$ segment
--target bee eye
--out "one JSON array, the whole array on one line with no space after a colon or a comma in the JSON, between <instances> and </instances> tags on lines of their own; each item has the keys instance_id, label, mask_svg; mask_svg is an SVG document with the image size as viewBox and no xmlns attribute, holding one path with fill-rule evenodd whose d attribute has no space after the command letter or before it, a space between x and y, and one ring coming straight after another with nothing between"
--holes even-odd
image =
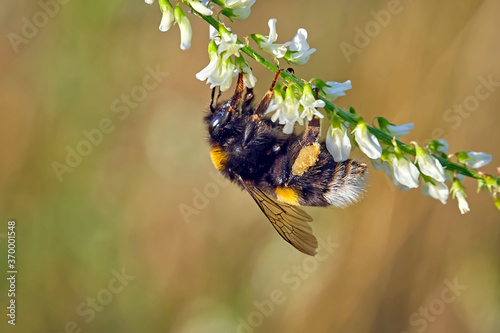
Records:
<instances>
[{"instance_id":1,"label":"bee eye","mask_svg":"<svg viewBox=\"0 0 500 333\"><path fill-rule=\"evenodd\" d=\"M220 117L217 115L211 122L209 126L209 133L211 134L215 129L219 127L220 123Z\"/></svg>"},{"instance_id":2,"label":"bee eye","mask_svg":"<svg viewBox=\"0 0 500 333\"><path fill-rule=\"evenodd\" d=\"M219 112L212 120L209 126L209 133L212 134L213 134L213 132L218 130L220 126L225 124L228 120L230 115L229 112L221 111L219 111Z\"/></svg>"}]
</instances>

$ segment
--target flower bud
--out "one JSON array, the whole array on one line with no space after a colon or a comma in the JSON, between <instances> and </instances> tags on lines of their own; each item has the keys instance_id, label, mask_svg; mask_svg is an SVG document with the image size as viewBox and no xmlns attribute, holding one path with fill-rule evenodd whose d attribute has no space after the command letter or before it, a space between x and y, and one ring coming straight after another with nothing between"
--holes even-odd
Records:
<instances>
[{"instance_id":1,"label":"flower bud","mask_svg":"<svg viewBox=\"0 0 500 333\"><path fill-rule=\"evenodd\" d=\"M174 15L174 10L172 6L168 0L159 0L160 8L160 9L162 13L162 17L161 22L159 28L160 31L164 32L168 31L171 27L175 20Z\"/></svg>"},{"instance_id":2,"label":"flower bud","mask_svg":"<svg viewBox=\"0 0 500 333\"><path fill-rule=\"evenodd\" d=\"M187 17L184 13L181 7L177 4L174 10L175 21L178 23L181 35L181 42L180 47L182 50L186 50L190 48L191 45L192 31L190 23Z\"/></svg>"}]
</instances>

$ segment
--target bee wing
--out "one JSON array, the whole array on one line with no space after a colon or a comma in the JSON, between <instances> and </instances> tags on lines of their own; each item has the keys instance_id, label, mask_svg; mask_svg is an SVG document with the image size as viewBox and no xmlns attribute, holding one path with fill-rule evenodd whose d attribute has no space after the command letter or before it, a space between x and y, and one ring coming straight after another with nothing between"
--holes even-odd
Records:
<instances>
[{"instance_id":1,"label":"bee wing","mask_svg":"<svg viewBox=\"0 0 500 333\"><path fill-rule=\"evenodd\" d=\"M284 203L279 203L270 198L263 192L259 188L240 179L243 185L247 190L280 235L284 239L298 250L306 254L314 256L318 245L317 241L308 223L313 220L307 213L300 209L291 205Z\"/></svg>"}]
</instances>

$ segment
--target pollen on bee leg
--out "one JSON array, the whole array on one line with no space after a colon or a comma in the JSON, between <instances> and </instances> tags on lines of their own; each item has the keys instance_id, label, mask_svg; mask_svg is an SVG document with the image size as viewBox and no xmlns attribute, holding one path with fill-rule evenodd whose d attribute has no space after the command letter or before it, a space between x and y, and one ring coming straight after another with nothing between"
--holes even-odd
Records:
<instances>
[{"instance_id":1,"label":"pollen on bee leg","mask_svg":"<svg viewBox=\"0 0 500 333\"><path fill-rule=\"evenodd\" d=\"M220 170L224 169L224 167L227 161L227 155L222 149L220 146L215 146L211 149L210 154L210 156L213 163L215 167L219 170Z\"/></svg>"},{"instance_id":2,"label":"pollen on bee leg","mask_svg":"<svg viewBox=\"0 0 500 333\"><path fill-rule=\"evenodd\" d=\"M313 166L317 163L320 152L320 144L317 142L301 149L292 167L292 174L299 176L303 175L309 168Z\"/></svg>"},{"instance_id":3,"label":"pollen on bee leg","mask_svg":"<svg viewBox=\"0 0 500 333\"><path fill-rule=\"evenodd\" d=\"M298 199L299 193L295 190L291 188L285 187L277 187L275 191L278 201L279 201L293 205L299 205Z\"/></svg>"}]
</instances>

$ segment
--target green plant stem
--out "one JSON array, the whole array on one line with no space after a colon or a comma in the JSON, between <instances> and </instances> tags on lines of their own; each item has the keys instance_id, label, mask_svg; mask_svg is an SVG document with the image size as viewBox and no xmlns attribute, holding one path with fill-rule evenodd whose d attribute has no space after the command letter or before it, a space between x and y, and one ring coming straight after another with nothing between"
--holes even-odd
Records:
<instances>
[{"instance_id":1,"label":"green plant stem","mask_svg":"<svg viewBox=\"0 0 500 333\"><path fill-rule=\"evenodd\" d=\"M433 155L447 170L455 171L466 176L478 179L484 179L483 175L474 170L469 169L461 165L449 161L439 156ZM267 60L248 45L246 45L240 50L260 64L274 73L278 70L278 66L272 63ZM344 120L356 126L357 122L354 116L338 107L320 95L319 98L325 102L325 109L331 112L336 111L338 116ZM379 129L369 126L368 127L369 131L377 137L381 141L392 147L392 137ZM280 76L288 82L292 81L302 88L303 88L303 83L296 77L292 74L286 71L281 71ZM408 154L415 156L416 152L415 148L396 139L397 144L401 150ZM199 16L216 29L219 30L219 23L211 16L206 16L198 13ZM499 182L499 177L493 177ZM238 42L243 43L239 39Z\"/></svg>"}]
</instances>

